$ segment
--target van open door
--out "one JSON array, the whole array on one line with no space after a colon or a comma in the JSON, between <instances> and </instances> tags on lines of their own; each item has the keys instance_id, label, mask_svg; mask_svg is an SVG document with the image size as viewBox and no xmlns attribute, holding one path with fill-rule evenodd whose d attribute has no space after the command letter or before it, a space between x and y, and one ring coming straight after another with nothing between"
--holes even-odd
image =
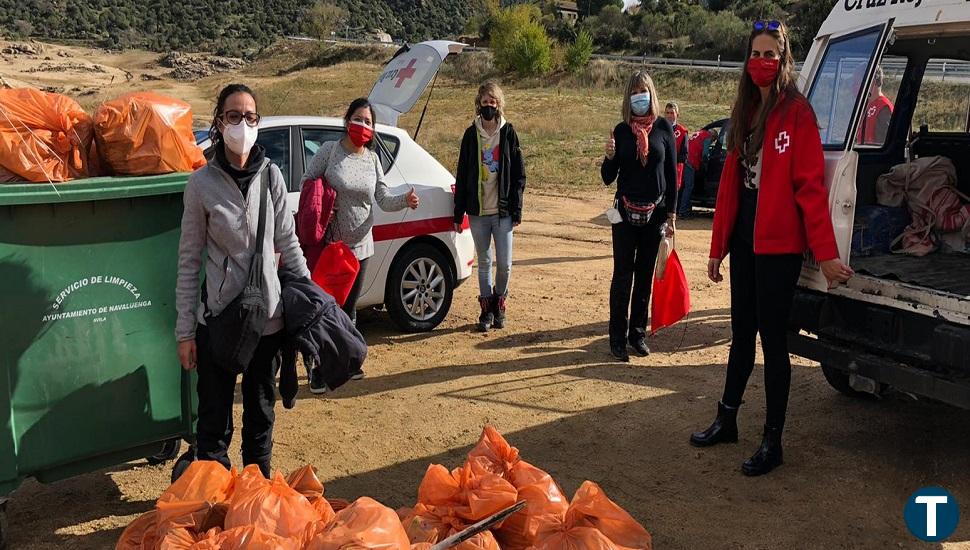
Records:
<instances>
[{"instance_id":1,"label":"van open door","mask_svg":"<svg viewBox=\"0 0 970 550\"><path fill-rule=\"evenodd\" d=\"M858 155L852 149L859 122L867 100L868 85L891 37L893 19L873 25L836 34L822 35L816 38L802 70L800 81L806 83L805 92L817 116L825 157L825 184L829 193L829 208L842 261L848 265L855 213ZM802 286L818 290L827 290L827 283L814 257L809 252L804 263L800 282ZM837 16L838 5L829 18Z\"/></svg>"},{"instance_id":2,"label":"van open door","mask_svg":"<svg viewBox=\"0 0 970 550\"><path fill-rule=\"evenodd\" d=\"M466 44L442 40L435 40L402 47L385 67L370 93L368 98L375 108L379 123L397 127L400 115L410 111L436 75L441 65L449 55L461 53Z\"/></svg>"}]
</instances>

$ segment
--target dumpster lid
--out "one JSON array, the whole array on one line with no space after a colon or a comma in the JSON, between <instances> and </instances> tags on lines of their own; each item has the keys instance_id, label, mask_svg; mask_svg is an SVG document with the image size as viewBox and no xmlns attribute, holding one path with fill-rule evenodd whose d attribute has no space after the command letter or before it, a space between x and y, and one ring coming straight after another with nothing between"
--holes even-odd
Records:
<instances>
[{"instance_id":1,"label":"dumpster lid","mask_svg":"<svg viewBox=\"0 0 970 550\"><path fill-rule=\"evenodd\" d=\"M104 177L81 179L52 185L47 183L0 184L0 206L8 206L110 200L182 193L190 173L174 173L165 175L129 177Z\"/></svg>"}]
</instances>

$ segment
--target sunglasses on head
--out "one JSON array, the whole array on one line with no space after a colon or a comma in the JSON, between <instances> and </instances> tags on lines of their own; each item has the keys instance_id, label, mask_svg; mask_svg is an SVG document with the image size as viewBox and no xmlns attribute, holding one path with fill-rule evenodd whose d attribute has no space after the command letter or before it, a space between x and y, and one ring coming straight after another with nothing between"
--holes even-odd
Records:
<instances>
[{"instance_id":1,"label":"sunglasses on head","mask_svg":"<svg viewBox=\"0 0 970 550\"><path fill-rule=\"evenodd\" d=\"M780 22L776 20L765 21L761 20L758 20L753 23L753 29L759 32L767 30L771 32L775 32L779 30L781 26Z\"/></svg>"}]
</instances>

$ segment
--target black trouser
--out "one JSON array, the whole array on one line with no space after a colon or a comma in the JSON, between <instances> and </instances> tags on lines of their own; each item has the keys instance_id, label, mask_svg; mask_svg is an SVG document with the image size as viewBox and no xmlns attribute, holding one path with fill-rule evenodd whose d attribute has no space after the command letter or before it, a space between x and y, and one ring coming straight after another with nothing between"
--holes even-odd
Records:
<instances>
[{"instance_id":1,"label":"black trouser","mask_svg":"<svg viewBox=\"0 0 970 550\"><path fill-rule=\"evenodd\" d=\"M648 308L656 259L661 238L660 227L666 217L666 213L657 211L647 225L638 227L630 225L627 221L612 225L612 233L614 266L610 292L610 313L609 334L611 343L615 344L645 336L648 314Z\"/></svg>"},{"instance_id":2,"label":"black trouser","mask_svg":"<svg viewBox=\"0 0 970 550\"><path fill-rule=\"evenodd\" d=\"M731 317L732 339L722 403L734 408L741 404L746 385L754 367L756 348L756 336L760 333L764 358L764 370L767 411L766 425L783 430L791 382L791 365L787 342L787 332L794 294L802 263L802 255L756 255L750 244L734 242L730 250Z\"/></svg>"},{"instance_id":3,"label":"black trouser","mask_svg":"<svg viewBox=\"0 0 970 550\"><path fill-rule=\"evenodd\" d=\"M279 368L277 356L283 342L284 330L261 338L253 359L242 377L243 416L242 429L242 454L244 465L256 464L268 479L271 473L272 437L275 418L276 374ZM198 396L197 459L218 461L228 469L232 466L228 454L228 449L234 431L232 413L237 376L212 363L208 328L200 324L197 331L198 375L197 392Z\"/></svg>"},{"instance_id":4,"label":"black trouser","mask_svg":"<svg viewBox=\"0 0 970 550\"><path fill-rule=\"evenodd\" d=\"M369 258L358 261L360 265L356 278L349 295L342 308L344 312L348 315L355 324L357 316L356 311L356 306L362 290L362 286L366 269Z\"/></svg>"}]
</instances>

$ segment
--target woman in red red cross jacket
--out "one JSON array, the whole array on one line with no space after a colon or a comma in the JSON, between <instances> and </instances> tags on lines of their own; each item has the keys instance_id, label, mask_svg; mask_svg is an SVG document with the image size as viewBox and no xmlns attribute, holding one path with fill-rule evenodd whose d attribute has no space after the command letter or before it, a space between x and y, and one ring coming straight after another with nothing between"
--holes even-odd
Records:
<instances>
[{"instance_id":1,"label":"woman in red red cross jacket","mask_svg":"<svg viewBox=\"0 0 970 550\"><path fill-rule=\"evenodd\" d=\"M824 184L824 158L815 114L806 98L799 92L787 29L778 21L756 21L748 42L747 59L732 112L727 145L729 153L720 181L714 221L708 275L716 283L722 282L721 263L730 253L731 307L732 337L724 392L713 425L689 438L693 445L703 447L738 440L737 413L755 361L756 336L760 333L764 355L767 414L763 440L757 452L741 466L744 474L753 476L767 473L782 463L781 434L784 426L791 379L791 366L787 345L787 325L805 250L811 250L830 284L848 280L853 271L841 262L828 209L828 194Z\"/></svg>"}]
</instances>

